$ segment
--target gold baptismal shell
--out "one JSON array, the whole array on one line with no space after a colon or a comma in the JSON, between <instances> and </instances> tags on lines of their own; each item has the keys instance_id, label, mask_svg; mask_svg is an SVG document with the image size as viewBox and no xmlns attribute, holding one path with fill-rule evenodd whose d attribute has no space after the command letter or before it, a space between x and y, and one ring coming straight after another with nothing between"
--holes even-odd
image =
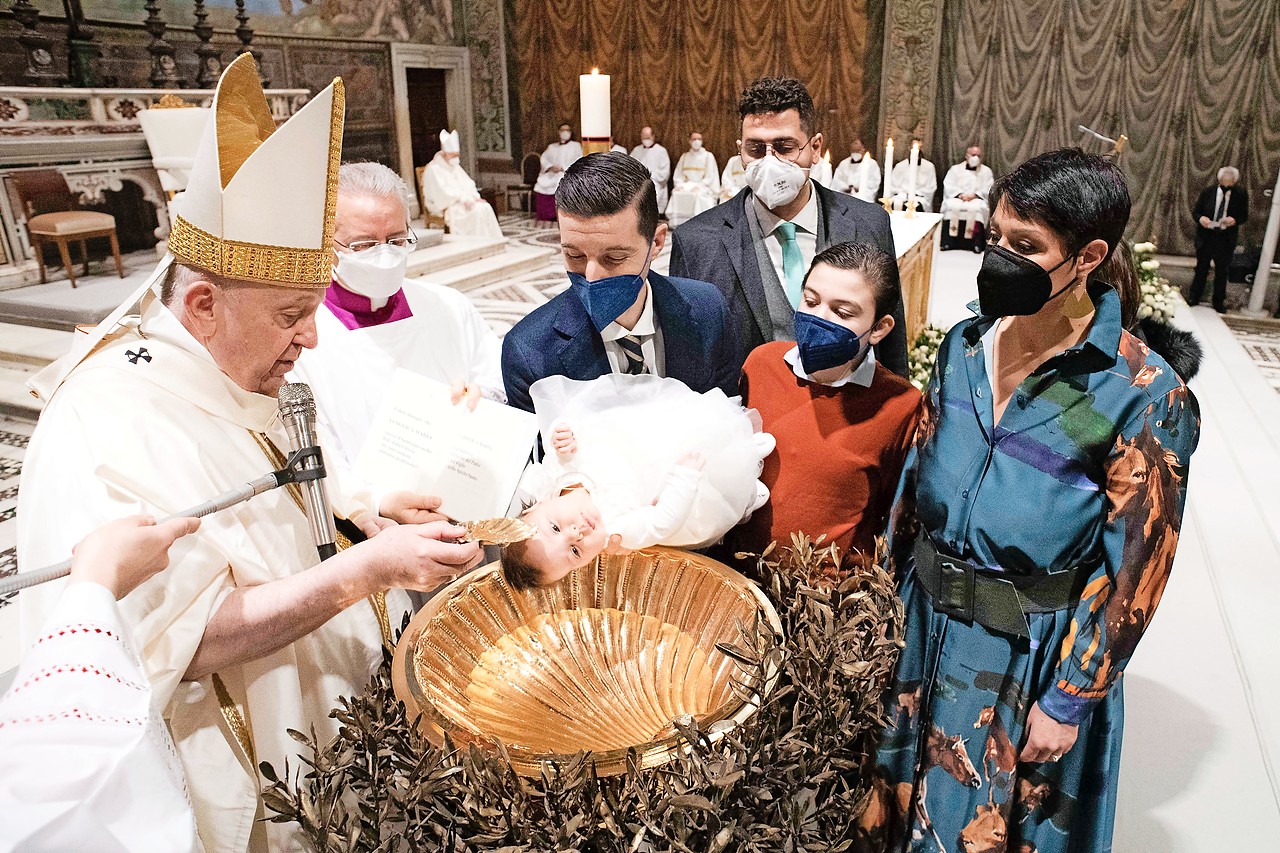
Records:
<instances>
[{"instance_id":1,"label":"gold baptismal shell","mask_svg":"<svg viewBox=\"0 0 1280 853\"><path fill-rule=\"evenodd\" d=\"M674 757L679 744L672 721L689 715L707 727L720 721L743 722L756 708L733 689L747 677L742 666L716 648L718 643L743 644L742 627L751 628L759 612L776 632L782 630L775 610L753 582L712 559L676 549L658 548L620 555L605 555L552 586L519 592L508 587L497 563L458 579L428 601L412 621L396 647L393 665L393 688L425 735L439 746L446 731L456 743L488 746L502 740L517 773L538 776L545 761L589 750L600 776L625 772L627 751L635 747L641 767L659 766ZM755 693L768 693L776 674L770 674L767 684L749 685Z\"/></svg>"},{"instance_id":2,"label":"gold baptismal shell","mask_svg":"<svg viewBox=\"0 0 1280 853\"><path fill-rule=\"evenodd\" d=\"M467 540L486 545L508 545L526 540L534 536L537 531L535 526L519 518L493 518L489 519L461 522L467 531Z\"/></svg>"}]
</instances>

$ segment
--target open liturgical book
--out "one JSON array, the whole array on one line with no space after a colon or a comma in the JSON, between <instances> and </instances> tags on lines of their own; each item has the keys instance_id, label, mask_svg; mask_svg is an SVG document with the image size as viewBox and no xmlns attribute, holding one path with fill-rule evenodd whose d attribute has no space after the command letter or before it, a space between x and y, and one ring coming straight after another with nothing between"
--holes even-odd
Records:
<instances>
[{"instance_id":1,"label":"open liturgical book","mask_svg":"<svg viewBox=\"0 0 1280 853\"><path fill-rule=\"evenodd\" d=\"M488 519L506 514L538 435L537 419L533 414L481 398L475 410L451 402L449 385L397 368L387 396L378 412L357 461L357 474L383 493L404 489L442 497L441 511L456 520Z\"/></svg>"}]
</instances>

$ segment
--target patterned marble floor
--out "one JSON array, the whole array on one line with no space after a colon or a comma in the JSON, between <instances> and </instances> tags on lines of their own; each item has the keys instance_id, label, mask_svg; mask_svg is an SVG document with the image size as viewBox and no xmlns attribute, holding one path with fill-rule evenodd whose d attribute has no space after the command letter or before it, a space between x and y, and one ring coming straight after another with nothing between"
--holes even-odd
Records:
<instances>
[{"instance_id":1,"label":"patterned marble floor","mask_svg":"<svg viewBox=\"0 0 1280 853\"><path fill-rule=\"evenodd\" d=\"M1253 362L1276 391L1280 393L1280 320L1246 318L1230 315L1224 315L1223 320L1243 347Z\"/></svg>"}]
</instances>

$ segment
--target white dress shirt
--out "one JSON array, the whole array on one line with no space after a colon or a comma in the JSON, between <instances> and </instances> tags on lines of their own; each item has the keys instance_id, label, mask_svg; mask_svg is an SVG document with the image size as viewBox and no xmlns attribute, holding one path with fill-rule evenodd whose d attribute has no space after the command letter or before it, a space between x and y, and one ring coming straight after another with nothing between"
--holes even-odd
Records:
<instances>
[{"instance_id":1,"label":"white dress shirt","mask_svg":"<svg viewBox=\"0 0 1280 853\"><path fill-rule=\"evenodd\" d=\"M645 302L640 316L632 329L628 330L615 321L609 324L601 333L612 372L620 374L626 372L628 360L619 340L629 335L643 336L641 348L645 363L650 373L655 376L664 376L665 361L661 344L661 331L655 323L651 295L651 290L646 281Z\"/></svg>"},{"instance_id":2,"label":"white dress shirt","mask_svg":"<svg viewBox=\"0 0 1280 853\"><path fill-rule=\"evenodd\" d=\"M868 348L865 358L855 369L845 376L832 382L823 383L815 379L805 371L799 356L799 346L794 346L784 354L784 359L792 368L795 375L799 378L810 383L835 388L851 385L870 387L874 379L876 362L873 348Z\"/></svg>"}]
</instances>

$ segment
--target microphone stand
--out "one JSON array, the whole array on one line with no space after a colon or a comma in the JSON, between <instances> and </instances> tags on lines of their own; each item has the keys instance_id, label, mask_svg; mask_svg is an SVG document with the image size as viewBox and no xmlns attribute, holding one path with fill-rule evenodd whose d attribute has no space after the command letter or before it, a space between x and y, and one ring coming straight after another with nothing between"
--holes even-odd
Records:
<instances>
[{"instance_id":1,"label":"microphone stand","mask_svg":"<svg viewBox=\"0 0 1280 853\"><path fill-rule=\"evenodd\" d=\"M288 457L284 467L219 495L205 502L173 514L163 519L160 523L177 518L189 517L202 518L215 512L237 505L265 492L290 483L322 478L325 473L320 448L314 445L298 449ZM72 559L32 571L0 579L0 597L70 575ZM301 462L314 457L318 463L316 468L304 469Z\"/></svg>"}]
</instances>

